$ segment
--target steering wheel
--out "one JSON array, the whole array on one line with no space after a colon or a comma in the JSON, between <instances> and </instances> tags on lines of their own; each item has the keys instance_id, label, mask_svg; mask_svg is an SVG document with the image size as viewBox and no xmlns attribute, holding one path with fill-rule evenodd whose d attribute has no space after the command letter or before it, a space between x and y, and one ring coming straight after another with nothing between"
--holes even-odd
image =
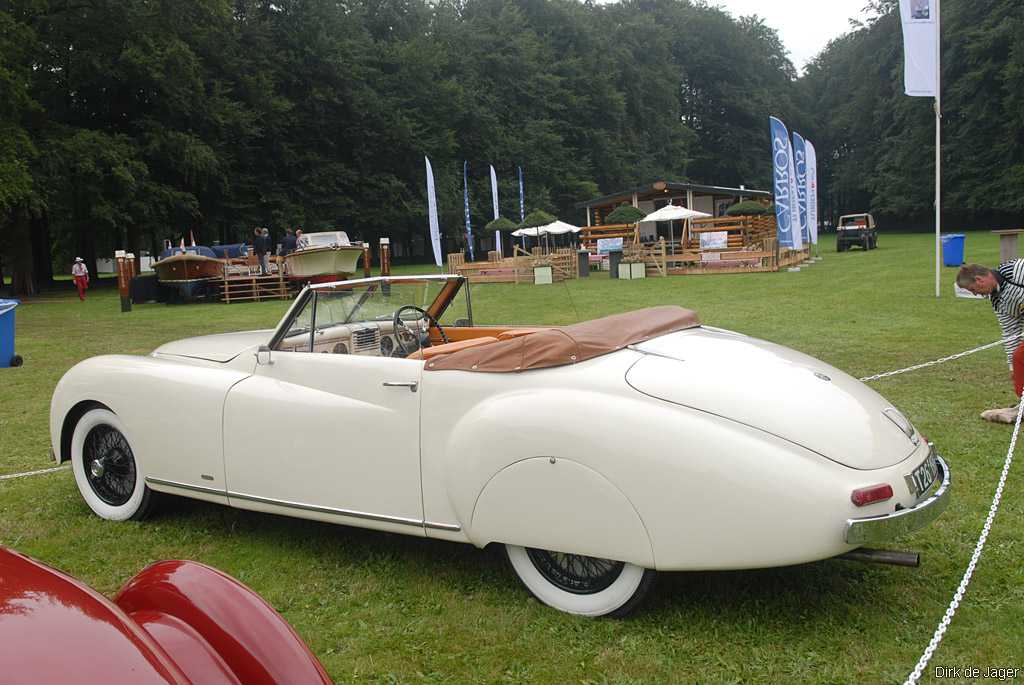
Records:
<instances>
[{"instance_id":1,"label":"steering wheel","mask_svg":"<svg viewBox=\"0 0 1024 685\"><path fill-rule=\"evenodd\" d=\"M404 356L407 356L417 350L411 350L407 348L402 336L399 332L399 328L404 329L410 335L414 335L412 331L406 324L401 316L403 312L407 310L417 312L421 315L417 319L426 319L429 323L436 327L444 343L448 343L449 341L441 325L435 318L422 308L414 305L404 305L395 312L393 319L393 325L395 333L395 337ZM419 346L424 347L429 346L429 337L424 333L425 340L418 338Z\"/></svg>"}]
</instances>

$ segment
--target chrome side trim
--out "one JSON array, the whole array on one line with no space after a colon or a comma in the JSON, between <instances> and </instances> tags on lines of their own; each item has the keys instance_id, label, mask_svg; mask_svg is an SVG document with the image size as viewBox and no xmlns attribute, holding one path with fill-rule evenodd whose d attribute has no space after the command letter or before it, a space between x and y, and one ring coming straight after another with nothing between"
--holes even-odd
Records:
<instances>
[{"instance_id":1,"label":"chrome side trim","mask_svg":"<svg viewBox=\"0 0 1024 685\"><path fill-rule=\"evenodd\" d=\"M424 521L424 527L429 529L444 530L444 531L457 532L461 531L461 526L454 524L449 524L426 521Z\"/></svg>"},{"instance_id":2,"label":"chrome side trim","mask_svg":"<svg viewBox=\"0 0 1024 685\"><path fill-rule=\"evenodd\" d=\"M934 494L911 508L884 515L864 518L848 519L846 523L845 538L846 543L856 545L871 543L887 542L906 533L919 529L930 523L942 513L949 504L951 477L948 465L940 456L936 455L938 467L942 475L942 482Z\"/></svg>"},{"instance_id":3,"label":"chrome side trim","mask_svg":"<svg viewBox=\"0 0 1024 685\"><path fill-rule=\"evenodd\" d=\"M415 519L341 509L288 501L182 483L150 477L146 477L145 481L149 484L174 488L208 494L240 499L277 506L332 515L391 523L455 532L461 531L461 525L426 521Z\"/></svg>"},{"instance_id":4,"label":"chrome side trim","mask_svg":"<svg viewBox=\"0 0 1024 685\"><path fill-rule=\"evenodd\" d=\"M453 531L458 531L462 529L459 525L428 522L417 519L370 513L282 500L229 491L225 494L230 498L235 498L275 506L345 517L435 529Z\"/></svg>"},{"instance_id":5,"label":"chrome side trim","mask_svg":"<svg viewBox=\"0 0 1024 685\"><path fill-rule=\"evenodd\" d=\"M226 497L228 494L225 490L182 483L150 477L146 476L145 480L147 484L169 487L206 494L222 496Z\"/></svg>"}]
</instances>

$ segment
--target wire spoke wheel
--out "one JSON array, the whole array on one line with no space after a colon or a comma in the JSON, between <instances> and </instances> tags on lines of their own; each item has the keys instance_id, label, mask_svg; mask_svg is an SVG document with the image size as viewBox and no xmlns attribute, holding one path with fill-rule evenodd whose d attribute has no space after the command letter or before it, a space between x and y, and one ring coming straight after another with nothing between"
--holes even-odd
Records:
<instances>
[{"instance_id":1,"label":"wire spoke wheel","mask_svg":"<svg viewBox=\"0 0 1024 685\"><path fill-rule=\"evenodd\" d=\"M94 493L105 503L112 506L121 506L128 502L135 490L137 474L134 456L125 436L112 426L100 424L92 428L86 436L83 448L83 460L87 482Z\"/></svg>"},{"instance_id":2,"label":"wire spoke wheel","mask_svg":"<svg viewBox=\"0 0 1024 685\"><path fill-rule=\"evenodd\" d=\"M598 593L610 587L620 576L625 566L623 562L574 554L555 552L531 548L527 548L527 555L544 578L557 587L570 593L584 595Z\"/></svg>"}]
</instances>

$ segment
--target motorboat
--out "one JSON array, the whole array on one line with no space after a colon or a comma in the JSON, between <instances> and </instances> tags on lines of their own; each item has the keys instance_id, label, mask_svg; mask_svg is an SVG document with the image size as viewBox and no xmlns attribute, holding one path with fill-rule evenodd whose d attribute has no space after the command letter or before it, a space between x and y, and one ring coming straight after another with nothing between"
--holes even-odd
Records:
<instances>
[{"instance_id":1,"label":"motorboat","mask_svg":"<svg viewBox=\"0 0 1024 685\"><path fill-rule=\"evenodd\" d=\"M316 280L326 276L352 275L356 270L359 258L363 253L362 245L352 244L344 231L304 233L296 250L285 256L288 277L293 279Z\"/></svg>"},{"instance_id":2,"label":"motorboat","mask_svg":"<svg viewBox=\"0 0 1024 685\"><path fill-rule=\"evenodd\" d=\"M205 246L190 246L165 249L161 254L159 260L153 263L153 268L160 283L175 288L182 299L189 300L206 293L207 286L210 282L223 277L226 261L218 258L213 250Z\"/></svg>"}]
</instances>

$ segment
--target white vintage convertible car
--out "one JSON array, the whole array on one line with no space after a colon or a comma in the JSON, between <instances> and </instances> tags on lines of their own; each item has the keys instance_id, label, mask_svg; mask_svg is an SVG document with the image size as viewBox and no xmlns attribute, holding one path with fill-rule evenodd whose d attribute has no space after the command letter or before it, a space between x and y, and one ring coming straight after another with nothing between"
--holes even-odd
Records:
<instances>
[{"instance_id":1,"label":"white vintage convertible car","mask_svg":"<svg viewBox=\"0 0 1024 685\"><path fill-rule=\"evenodd\" d=\"M537 599L560 610L585 615L622 615L637 605L659 570L736 569L789 565L829 558L921 528L948 504L949 470L929 442L884 398L844 372L785 347L701 324L693 312L677 307L656 307L562 327L473 326L468 284L456 275L364 279L310 286L301 293L276 329L192 338L163 345L148 356L102 356L83 361L65 374L53 394L49 427L56 461L71 461L80 492L95 514L108 519L139 519L161 492L243 508L477 545L501 544L520 580Z\"/></svg>"}]
</instances>

